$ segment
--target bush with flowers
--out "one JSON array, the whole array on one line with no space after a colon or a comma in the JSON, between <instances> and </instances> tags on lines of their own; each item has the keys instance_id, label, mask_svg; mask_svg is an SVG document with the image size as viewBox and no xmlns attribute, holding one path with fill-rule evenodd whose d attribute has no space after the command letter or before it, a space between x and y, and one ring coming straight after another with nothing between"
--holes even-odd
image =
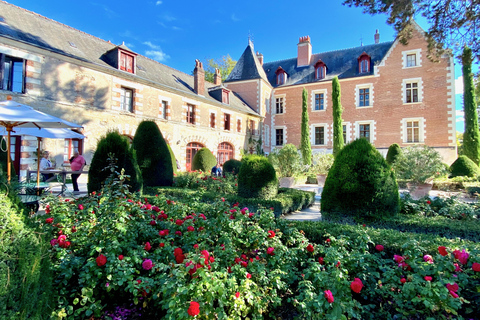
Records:
<instances>
[{"instance_id":1,"label":"bush with flowers","mask_svg":"<svg viewBox=\"0 0 480 320\"><path fill-rule=\"evenodd\" d=\"M56 276L55 284L60 295L54 317L82 319L93 317L111 318L113 313L133 307L146 319L206 319L275 318L286 305L293 308L288 316L299 315L307 319L390 318L412 317L414 311L436 319L447 318L449 314L474 318L473 311L480 303L476 289L480 284L480 251L472 248L439 248L438 253L426 250L417 242L407 242L394 256L380 243L374 243L365 230L353 238L325 234L322 241L311 242L289 220L276 220L271 210L263 209L254 212L221 200L209 204L192 201L182 202L160 195L147 201L127 191L121 174L118 178L110 178L102 192L73 201L51 198L45 217L37 217L44 231L51 235L52 259Z\"/></svg>"}]
</instances>

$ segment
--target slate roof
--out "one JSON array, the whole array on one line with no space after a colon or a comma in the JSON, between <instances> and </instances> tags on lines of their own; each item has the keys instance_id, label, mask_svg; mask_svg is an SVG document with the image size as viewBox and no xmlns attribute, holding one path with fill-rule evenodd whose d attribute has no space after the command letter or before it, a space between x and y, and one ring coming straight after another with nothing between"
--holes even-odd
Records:
<instances>
[{"instance_id":1,"label":"slate roof","mask_svg":"<svg viewBox=\"0 0 480 320\"><path fill-rule=\"evenodd\" d=\"M264 70L254 52L252 43L250 41L247 47L231 72L225 81L226 82L231 82L236 81L258 79L262 79L268 83L268 80Z\"/></svg>"},{"instance_id":2,"label":"slate roof","mask_svg":"<svg viewBox=\"0 0 480 320\"><path fill-rule=\"evenodd\" d=\"M6 38L22 42L85 62L97 65L115 72L122 72L101 59L102 55L118 46L116 45L40 15L0 0L0 38ZM216 86L212 83L205 81L205 98L198 96L194 91L194 77L138 54L136 58L137 69L135 75L126 72L126 77L132 77L152 82L162 89L173 92L198 101L205 101L213 105L259 116L253 109L235 95L231 95L230 104L226 105L211 97L208 93L208 88ZM122 44L118 47L131 51Z\"/></svg>"},{"instance_id":3,"label":"slate roof","mask_svg":"<svg viewBox=\"0 0 480 320\"><path fill-rule=\"evenodd\" d=\"M265 63L263 66L269 82L273 87L277 87L325 81L330 80L337 75L339 79L350 78L368 75L373 75L374 70L373 66L378 65L390 49L394 41L382 43L362 46L342 50L313 54L310 65L301 67L297 67L297 58L295 58ZM358 73L358 57L365 51L371 58L371 64L370 73ZM316 80L314 74L315 70L314 66L320 59L326 64L327 68L326 77L321 80ZM276 71L280 66L287 72L287 80L285 84L281 85L276 85Z\"/></svg>"}]
</instances>

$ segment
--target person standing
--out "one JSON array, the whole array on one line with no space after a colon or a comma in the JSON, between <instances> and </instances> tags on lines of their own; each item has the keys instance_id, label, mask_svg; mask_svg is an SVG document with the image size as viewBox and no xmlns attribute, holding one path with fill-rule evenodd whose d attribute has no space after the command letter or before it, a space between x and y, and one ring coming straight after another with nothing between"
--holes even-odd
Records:
<instances>
[{"instance_id":1,"label":"person standing","mask_svg":"<svg viewBox=\"0 0 480 320\"><path fill-rule=\"evenodd\" d=\"M75 151L73 156L70 160L71 166L71 170L74 171L82 171L86 163L85 158L81 155L80 155L78 151ZM80 175L80 173L72 173L71 175L74 192L79 192L78 184L77 180Z\"/></svg>"}]
</instances>

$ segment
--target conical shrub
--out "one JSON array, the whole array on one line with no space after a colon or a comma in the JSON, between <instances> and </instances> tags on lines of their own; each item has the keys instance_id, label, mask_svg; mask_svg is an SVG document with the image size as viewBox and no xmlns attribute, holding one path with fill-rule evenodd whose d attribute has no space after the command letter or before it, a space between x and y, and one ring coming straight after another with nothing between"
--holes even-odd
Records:
<instances>
[{"instance_id":1,"label":"conical shrub","mask_svg":"<svg viewBox=\"0 0 480 320\"><path fill-rule=\"evenodd\" d=\"M480 168L468 157L464 155L460 156L459 156L457 160L450 166L451 176L452 177L462 176L475 177L479 175L480 173Z\"/></svg>"},{"instance_id":2,"label":"conical shrub","mask_svg":"<svg viewBox=\"0 0 480 320\"><path fill-rule=\"evenodd\" d=\"M270 199L276 196L278 191L278 181L274 167L271 164L266 157L255 155L247 155L242 159L238 177L238 196L246 198L251 198Z\"/></svg>"},{"instance_id":3,"label":"conical shrub","mask_svg":"<svg viewBox=\"0 0 480 320\"><path fill-rule=\"evenodd\" d=\"M322 194L321 203L321 208L322 212L336 212L347 214L362 216L395 215L399 210L399 196L398 185L394 173L383 157L367 140L362 138L354 141L346 146L340 151L335 159L334 163L328 174Z\"/></svg>"},{"instance_id":4,"label":"conical shrub","mask_svg":"<svg viewBox=\"0 0 480 320\"><path fill-rule=\"evenodd\" d=\"M392 165L402 151L400 146L396 143L395 143L391 145L390 146L386 156L386 160L388 164Z\"/></svg>"},{"instance_id":5,"label":"conical shrub","mask_svg":"<svg viewBox=\"0 0 480 320\"><path fill-rule=\"evenodd\" d=\"M192 161L192 165L191 169L193 170L197 170L205 172L210 172L212 168L216 165L217 161L215 157L212 153L208 148L204 147L199 150L194 156Z\"/></svg>"},{"instance_id":6,"label":"conical shrub","mask_svg":"<svg viewBox=\"0 0 480 320\"><path fill-rule=\"evenodd\" d=\"M173 165L169 149L157 125L154 121L144 121L139 124L134 137L132 146L135 150L138 164L142 173L143 183L144 187L159 186L171 186L173 183Z\"/></svg>"},{"instance_id":7,"label":"conical shrub","mask_svg":"<svg viewBox=\"0 0 480 320\"><path fill-rule=\"evenodd\" d=\"M116 131L112 131L103 136L97 144L97 148L92 159L88 175L88 182L87 187L89 193L95 191L100 191L106 179L110 176L111 172L105 169L110 165L109 160L111 153L116 160L116 165L119 172L122 168L125 169L125 174L130 176L130 179L125 182L129 185L132 191L142 191L142 175L136 160L135 151L130 147L126 138L122 136Z\"/></svg>"}]
</instances>

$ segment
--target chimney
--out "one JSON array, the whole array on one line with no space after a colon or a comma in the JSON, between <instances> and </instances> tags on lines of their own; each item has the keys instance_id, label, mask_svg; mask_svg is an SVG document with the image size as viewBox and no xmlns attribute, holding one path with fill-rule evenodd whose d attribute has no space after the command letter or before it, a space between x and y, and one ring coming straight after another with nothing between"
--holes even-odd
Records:
<instances>
[{"instance_id":1,"label":"chimney","mask_svg":"<svg viewBox=\"0 0 480 320\"><path fill-rule=\"evenodd\" d=\"M194 70L194 91L199 95L204 96L205 92L205 73L203 68L203 64L197 59L194 61L196 62L196 66Z\"/></svg>"},{"instance_id":2,"label":"chimney","mask_svg":"<svg viewBox=\"0 0 480 320\"><path fill-rule=\"evenodd\" d=\"M222 81L221 74L220 75L220 70L217 68L215 68L214 80L214 84L217 85L221 85Z\"/></svg>"},{"instance_id":3,"label":"chimney","mask_svg":"<svg viewBox=\"0 0 480 320\"><path fill-rule=\"evenodd\" d=\"M299 42L297 46L298 50L297 61L297 67L300 67L309 65L310 63L312 52L312 48L309 35L304 37L299 37Z\"/></svg>"},{"instance_id":4,"label":"chimney","mask_svg":"<svg viewBox=\"0 0 480 320\"><path fill-rule=\"evenodd\" d=\"M256 54L257 57L261 65L262 67L263 65L263 54L262 54L257 51Z\"/></svg>"},{"instance_id":5,"label":"chimney","mask_svg":"<svg viewBox=\"0 0 480 320\"><path fill-rule=\"evenodd\" d=\"M378 31L378 30L377 28L375 35L374 34L375 44L378 44L380 39L380 35Z\"/></svg>"}]
</instances>

